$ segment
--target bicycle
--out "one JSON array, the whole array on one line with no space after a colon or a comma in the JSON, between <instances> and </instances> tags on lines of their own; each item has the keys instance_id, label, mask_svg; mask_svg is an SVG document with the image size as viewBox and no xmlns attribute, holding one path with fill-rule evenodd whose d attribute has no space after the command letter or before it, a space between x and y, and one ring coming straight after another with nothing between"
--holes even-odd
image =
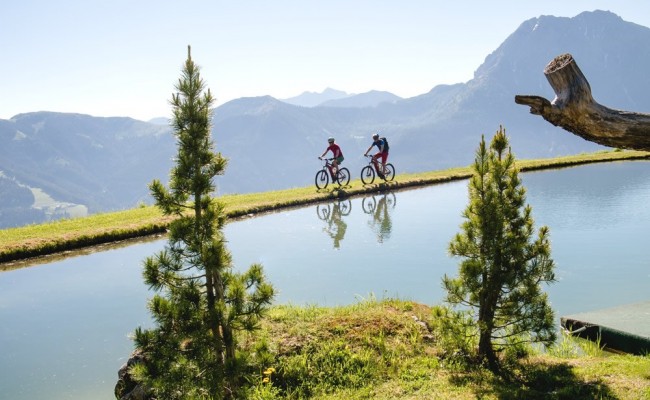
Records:
<instances>
[{"instance_id":1,"label":"bicycle","mask_svg":"<svg viewBox=\"0 0 650 400\"><path fill-rule=\"evenodd\" d=\"M315 178L315 184L318 189L324 189L328 186L332 172L333 166L331 162L332 158L327 159L323 159L325 162L322 169L317 172ZM350 173L348 169L344 167L343 168L339 167L336 174L334 181L340 185L338 186L345 186L349 184L350 178Z\"/></svg>"},{"instance_id":2,"label":"bicycle","mask_svg":"<svg viewBox=\"0 0 650 400\"><path fill-rule=\"evenodd\" d=\"M371 157L371 155L367 155L370 159L368 165L362 168L361 173L361 179L364 184L371 184L375 181L376 172L375 165L383 171L385 181L392 181L395 176L395 170L394 166L390 162L384 165Z\"/></svg>"}]
</instances>

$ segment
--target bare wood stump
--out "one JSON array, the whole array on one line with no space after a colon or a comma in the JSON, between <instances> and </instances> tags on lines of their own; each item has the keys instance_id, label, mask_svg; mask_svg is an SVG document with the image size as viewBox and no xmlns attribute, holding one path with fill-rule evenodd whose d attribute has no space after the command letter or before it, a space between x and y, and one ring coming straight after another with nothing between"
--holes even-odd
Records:
<instances>
[{"instance_id":1,"label":"bare wood stump","mask_svg":"<svg viewBox=\"0 0 650 400\"><path fill-rule=\"evenodd\" d=\"M552 124L563 128L585 139L605 146L629 149L644 150L650 150L650 114L622 111L611 109L599 104L593 99L589 83L570 54L563 54L553 59L544 70L545 75L556 95L555 99L551 102L541 96L515 95L515 103L529 106L532 114L539 115Z\"/></svg>"}]
</instances>

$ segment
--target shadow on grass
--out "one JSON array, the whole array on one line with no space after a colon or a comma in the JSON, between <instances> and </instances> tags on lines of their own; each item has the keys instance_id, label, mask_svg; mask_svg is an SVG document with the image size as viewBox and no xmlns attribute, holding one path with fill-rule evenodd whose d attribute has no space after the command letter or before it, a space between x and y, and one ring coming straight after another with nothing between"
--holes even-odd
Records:
<instances>
[{"instance_id":1,"label":"shadow on grass","mask_svg":"<svg viewBox=\"0 0 650 400\"><path fill-rule=\"evenodd\" d=\"M454 375L450 380L452 384L463 386L473 386L477 399L486 396L495 396L500 399L506 400L513 399L556 399L560 400L569 399L613 399L617 398L609 387L601 379L585 380L574 373L573 367L565 363L551 364L546 364L542 362L524 363L513 366L508 370L504 370L500 376L494 375L484 370L476 369L465 374Z\"/></svg>"}]
</instances>

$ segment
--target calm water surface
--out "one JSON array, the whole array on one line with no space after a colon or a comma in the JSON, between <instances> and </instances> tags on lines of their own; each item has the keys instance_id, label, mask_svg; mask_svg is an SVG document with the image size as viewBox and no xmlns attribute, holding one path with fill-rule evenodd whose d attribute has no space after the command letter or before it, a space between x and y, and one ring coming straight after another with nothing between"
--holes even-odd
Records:
<instances>
[{"instance_id":1,"label":"calm water surface","mask_svg":"<svg viewBox=\"0 0 650 400\"><path fill-rule=\"evenodd\" d=\"M229 223L225 231L236 267L242 269L259 261L278 291L276 303L335 305L348 304L370 296L379 298L396 296L429 304L439 303L444 295L440 282L443 274L456 275L458 260L447 256L447 245L462 223L461 214L467 203L467 180L441 185L302 208ZM141 279L141 260L164 247L164 240L157 240L0 273L0 369L0 399L112 399L118 370L133 348L128 336L135 327L150 324L145 300L151 296ZM650 162L627 162L589 165L567 169L521 174L537 226L549 225L558 282L547 289L558 319L562 315L647 300L650 281L647 232L650 227Z\"/></svg>"}]
</instances>

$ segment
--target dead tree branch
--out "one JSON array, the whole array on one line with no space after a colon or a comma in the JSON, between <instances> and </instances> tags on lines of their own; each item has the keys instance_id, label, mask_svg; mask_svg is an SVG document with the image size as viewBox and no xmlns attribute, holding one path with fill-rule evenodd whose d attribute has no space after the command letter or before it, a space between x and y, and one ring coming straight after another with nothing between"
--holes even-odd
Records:
<instances>
[{"instance_id":1,"label":"dead tree branch","mask_svg":"<svg viewBox=\"0 0 650 400\"><path fill-rule=\"evenodd\" d=\"M650 150L650 114L622 111L611 109L599 104L593 99L589 83L570 54L563 54L553 59L544 70L545 75L556 95L555 99L551 102L540 96L515 95L515 103L529 106L531 114L540 115L549 122L592 142L611 147L641 150Z\"/></svg>"}]
</instances>

